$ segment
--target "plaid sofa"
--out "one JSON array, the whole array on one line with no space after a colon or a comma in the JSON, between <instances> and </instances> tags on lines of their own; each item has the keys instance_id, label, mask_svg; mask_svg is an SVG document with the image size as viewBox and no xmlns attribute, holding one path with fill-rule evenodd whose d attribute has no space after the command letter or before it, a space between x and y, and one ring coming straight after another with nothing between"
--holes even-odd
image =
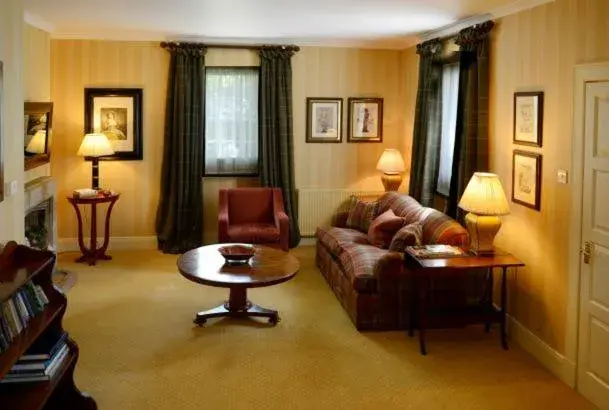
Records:
<instances>
[{"instance_id":1,"label":"plaid sofa","mask_svg":"<svg viewBox=\"0 0 609 410\"><path fill-rule=\"evenodd\" d=\"M358 330L389 330L406 329L411 305L411 277L403 267L403 254L369 245L366 233L345 227L348 209L339 209L335 215L332 226L318 228L316 234L316 264ZM469 238L466 230L453 219L435 209L423 207L414 199L406 195L395 192L388 192L378 199L379 214L391 208L395 214L404 218L407 225L419 221L422 225L422 244L448 244L460 246L467 245Z\"/></svg>"}]
</instances>

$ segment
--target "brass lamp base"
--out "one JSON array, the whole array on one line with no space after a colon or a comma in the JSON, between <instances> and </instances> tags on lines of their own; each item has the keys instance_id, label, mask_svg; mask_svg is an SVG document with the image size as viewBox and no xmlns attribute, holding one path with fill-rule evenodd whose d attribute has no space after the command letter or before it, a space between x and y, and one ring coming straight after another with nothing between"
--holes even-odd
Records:
<instances>
[{"instance_id":1,"label":"brass lamp base","mask_svg":"<svg viewBox=\"0 0 609 410\"><path fill-rule=\"evenodd\" d=\"M399 188L402 182L402 176L399 174L391 174L383 173L381 179L386 192L393 191L398 191Z\"/></svg>"},{"instance_id":2,"label":"brass lamp base","mask_svg":"<svg viewBox=\"0 0 609 410\"><path fill-rule=\"evenodd\" d=\"M465 217L466 228L470 237L470 252L479 255L490 255L494 254L494 249L493 244L494 238L501 226L501 219L497 216L484 216L468 213Z\"/></svg>"}]
</instances>

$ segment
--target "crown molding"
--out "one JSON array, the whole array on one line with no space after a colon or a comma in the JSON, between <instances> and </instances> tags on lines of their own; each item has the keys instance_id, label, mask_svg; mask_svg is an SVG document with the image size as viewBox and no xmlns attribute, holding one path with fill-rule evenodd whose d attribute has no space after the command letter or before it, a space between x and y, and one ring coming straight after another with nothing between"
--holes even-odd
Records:
<instances>
[{"instance_id":1,"label":"crown molding","mask_svg":"<svg viewBox=\"0 0 609 410\"><path fill-rule=\"evenodd\" d=\"M491 14L493 18L498 19L509 15L516 14L520 12L540 6L547 3L552 3L556 0L518 0L511 3L491 10L489 14Z\"/></svg>"},{"instance_id":2,"label":"crown molding","mask_svg":"<svg viewBox=\"0 0 609 410\"><path fill-rule=\"evenodd\" d=\"M418 36L419 41L426 41L435 38L449 37L455 35L462 29L494 19L498 19L510 15L519 13L523 11L537 7L544 4L553 2L556 0L518 0L503 6L496 8L487 13L478 15L463 19L451 24L436 29L421 33Z\"/></svg>"},{"instance_id":3,"label":"crown molding","mask_svg":"<svg viewBox=\"0 0 609 410\"><path fill-rule=\"evenodd\" d=\"M51 33L51 38L55 40L85 40L108 41L154 42L169 41L199 42L209 44L261 44L296 45L302 47L326 47L372 49L401 50L409 48L417 44L418 38L413 35L401 37L366 39L344 39L322 38L224 38L196 36L173 35L151 32L137 32L117 30L112 31L78 32L61 32Z\"/></svg>"},{"instance_id":4,"label":"crown molding","mask_svg":"<svg viewBox=\"0 0 609 410\"><path fill-rule=\"evenodd\" d=\"M419 41L425 41L437 38L447 37L452 36L456 34L463 29L485 22L492 19L494 17L489 12L488 14L484 14L473 16L439 28L437 29L424 32L418 35Z\"/></svg>"},{"instance_id":5,"label":"crown molding","mask_svg":"<svg viewBox=\"0 0 609 410\"><path fill-rule=\"evenodd\" d=\"M26 11L24 13L24 22L32 26L52 34L55 30L55 26L47 20L40 16Z\"/></svg>"}]
</instances>

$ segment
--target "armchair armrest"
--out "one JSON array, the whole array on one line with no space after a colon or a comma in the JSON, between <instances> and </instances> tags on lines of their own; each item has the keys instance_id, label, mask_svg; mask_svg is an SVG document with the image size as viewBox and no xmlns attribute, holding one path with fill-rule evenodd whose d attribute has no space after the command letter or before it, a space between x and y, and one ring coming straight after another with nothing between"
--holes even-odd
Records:
<instances>
[{"instance_id":1,"label":"armchair armrest","mask_svg":"<svg viewBox=\"0 0 609 410\"><path fill-rule=\"evenodd\" d=\"M290 222L289 218L285 211L284 207L282 194L280 188L273 188L273 209L275 226L279 229L280 235L280 245L282 249L287 250L289 249L290 226L289 227Z\"/></svg>"},{"instance_id":2,"label":"armchair armrest","mask_svg":"<svg viewBox=\"0 0 609 410\"><path fill-rule=\"evenodd\" d=\"M218 237L219 243L223 243L230 242L228 235L229 218L228 205L228 193L226 189L221 189L219 192L219 202L218 225Z\"/></svg>"}]
</instances>

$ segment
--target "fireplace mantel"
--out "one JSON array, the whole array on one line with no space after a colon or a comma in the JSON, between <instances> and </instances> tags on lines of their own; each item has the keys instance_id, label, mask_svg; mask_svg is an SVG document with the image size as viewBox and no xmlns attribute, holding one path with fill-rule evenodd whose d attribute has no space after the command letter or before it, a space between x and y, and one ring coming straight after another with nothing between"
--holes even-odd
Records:
<instances>
[{"instance_id":1,"label":"fireplace mantel","mask_svg":"<svg viewBox=\"0 0 609 410\"><path fill-rule=\"evenodd\" d=\"M51 199L51 212L49 224L51 238L49 238L51 244L51 248L55 251L57 244L57 221L56 188L56 184L52 177L48 176L43 176L24 183L24 206L26 215L33 209L45 201Z\"/></svg>"}]
</instances>

